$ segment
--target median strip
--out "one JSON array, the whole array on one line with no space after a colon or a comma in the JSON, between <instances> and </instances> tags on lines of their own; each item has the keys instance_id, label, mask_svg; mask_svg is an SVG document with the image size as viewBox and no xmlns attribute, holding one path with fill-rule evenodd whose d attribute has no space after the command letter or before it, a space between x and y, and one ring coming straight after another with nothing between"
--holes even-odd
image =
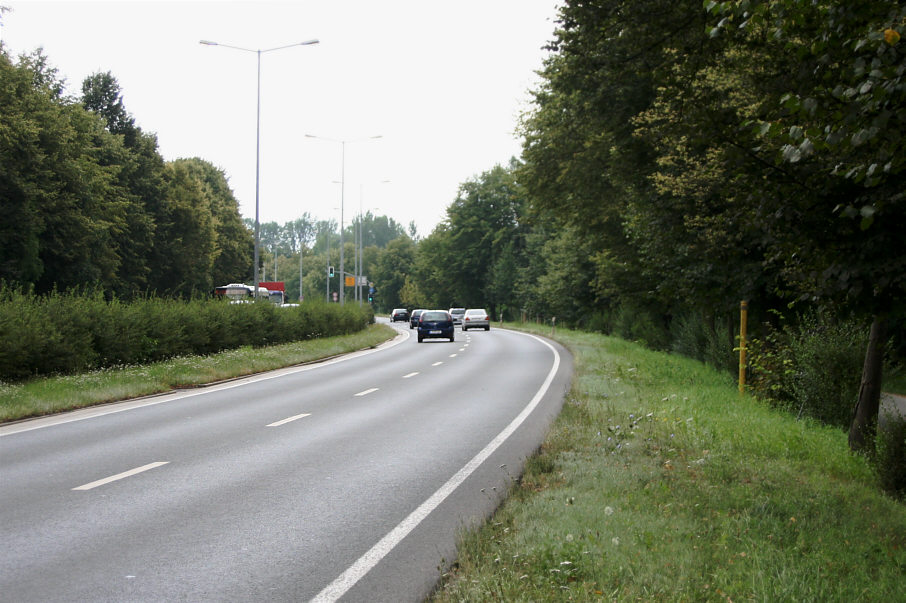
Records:
<instances>
[{"instance_id":1,"label":"median strip","mask_svg":"<svg viewBox=\"0 0 906 603\"><path fill-rule=\"evenodd\" d=\"M138 474L167 464L169 462L154 462L119 474L98 480L72 489L75 491L81 491L88 490Z\"/></svg>"}]
</instances>

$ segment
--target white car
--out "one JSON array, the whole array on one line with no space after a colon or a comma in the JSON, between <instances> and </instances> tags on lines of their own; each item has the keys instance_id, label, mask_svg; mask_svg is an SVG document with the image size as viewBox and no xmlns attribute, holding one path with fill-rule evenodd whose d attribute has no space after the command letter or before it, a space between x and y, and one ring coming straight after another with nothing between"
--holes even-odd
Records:
<instances>
[{"instance_id":1,"label":"white car","mask_svg":"<svg viewBox=\"0 0 906 603\"><path fill-rule=\"evenodd\" d=\"M490 321L488 313L483 309L467 309L462 318L462 330L466 331L471 328L482 328L487 331L490 329Z\"/></svg>"},{"instance_id":2,"label":"white car","mask_svg":"<svg viewBox=\"0 0 906 603\"><path fill-rule=\"evenodd\" d=\"M453 317L454 325L462 324L462 318L466 310L465 308L451 308L448 310L449 314Z\"/></svg>"}]
</instances>

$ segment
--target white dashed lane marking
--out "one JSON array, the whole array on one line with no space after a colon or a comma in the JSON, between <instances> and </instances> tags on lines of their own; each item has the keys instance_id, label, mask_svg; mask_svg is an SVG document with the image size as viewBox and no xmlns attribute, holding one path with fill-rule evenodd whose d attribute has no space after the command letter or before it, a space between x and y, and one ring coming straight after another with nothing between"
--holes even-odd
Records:
<instances>
[{"instance_id":1,"label":"white dashed lane marking","mask_svg":"<svg viewBox=\"0 0 906 603\"><path fill-rule=\"evenodd\" d=\"M280 426L285 424L305 417L310 416L311 413L302 413L304 414L299 414L267 425L267 427L275 427Z\"/></svg>"},{"instance_id":2,"label":"white dashed lane marking","mask_svg":"<svg viewBox=\"0 0 906 603\"><path fill-rule=\"evenodd\" d=\"M72 490L82 491L89 490L116 481L168 464L168 462L154 462L128 471L105 478L74 488Z\"/></svg>"}]
</instances>

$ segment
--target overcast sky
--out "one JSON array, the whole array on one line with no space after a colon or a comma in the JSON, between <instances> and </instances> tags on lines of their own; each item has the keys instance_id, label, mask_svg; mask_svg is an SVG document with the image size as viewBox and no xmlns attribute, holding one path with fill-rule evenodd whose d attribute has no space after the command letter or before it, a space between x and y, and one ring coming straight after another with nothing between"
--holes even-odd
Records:
<instances>
[{"instance_id":1,"label":"overcast sky","mask_svg":"<svg viewBox=\"0 0 906 603\"><path fill-rule=\"evenodd\" d=\"M120 83L126 108L144 131L156 133L163 158L201 157L225 171L244 217L255 218L257 53L199 44L204 39L257 51L317 38L320 44L287 48L261 54L261 125L260 220L284 223L309 212L315 219L340 218L342 149L345 145L344 223L361 209L390 216L405 226L414 220L422 237L430 233L455 198L460 184L522 153L515 131L520 113L526 110L546 53L542 47L554 37L557 0L467 0L443 1L310 0L293 2L132 2L61 2L0 0L11 9L2 19L2 42L13 56L42 46L51 64L59 70L72 94L80 94L81 81L91 73L111 71ZM306 134L348 142L344 144L308 138Z\"/></svg>"}]
</instances>

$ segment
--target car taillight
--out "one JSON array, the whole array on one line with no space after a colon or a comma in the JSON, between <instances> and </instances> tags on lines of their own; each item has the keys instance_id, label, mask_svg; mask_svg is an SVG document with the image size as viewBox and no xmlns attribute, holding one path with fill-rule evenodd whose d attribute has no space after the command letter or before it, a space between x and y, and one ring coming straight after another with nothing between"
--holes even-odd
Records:
<instances>
[{"instance_id":1,"label":"car taillight","mask_svg":"<svg viewBox=\"0 0 906 603\"><path fill-rule=\"evenodd\" d=\"M464 319L462 320L468 321L469 319L468 317L464 317Z\"/></svg>"}]
</instances>

